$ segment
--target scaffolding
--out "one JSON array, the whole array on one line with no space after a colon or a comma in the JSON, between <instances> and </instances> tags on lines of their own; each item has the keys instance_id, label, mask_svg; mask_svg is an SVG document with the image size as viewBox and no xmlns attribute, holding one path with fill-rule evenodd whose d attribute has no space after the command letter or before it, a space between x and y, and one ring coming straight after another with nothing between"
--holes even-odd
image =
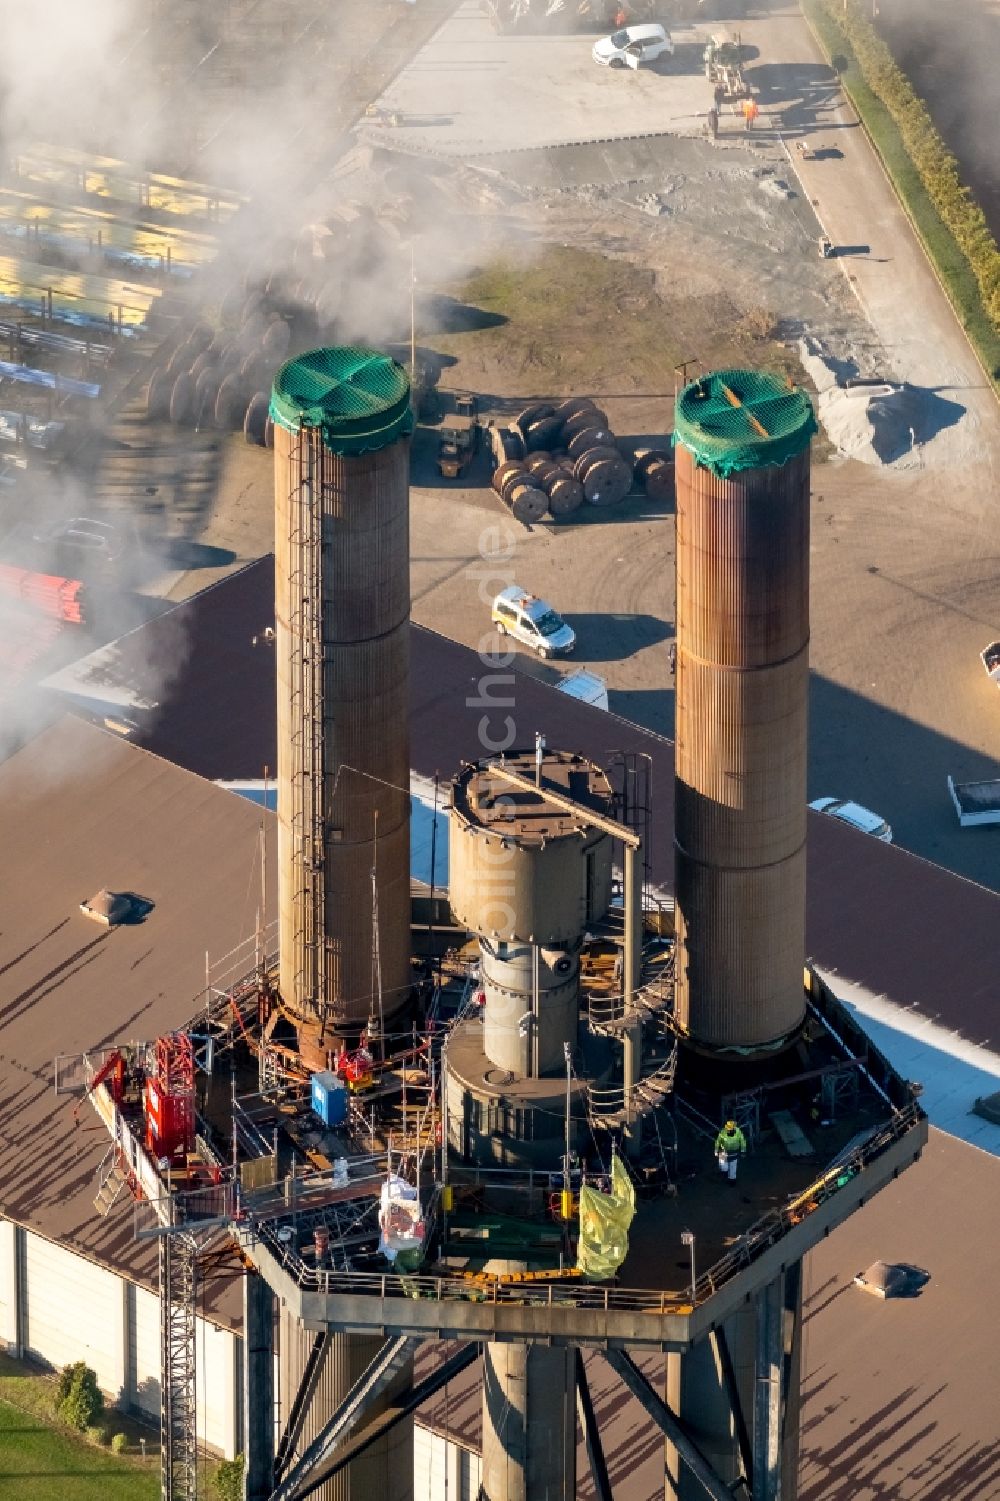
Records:
<instances>
[{"instance_id":1,"label":"scaffolding","mask_svg":"<svg viewBox=\"0 0 1000 1501\"><path fill-rule=\"evenodd\" d=\"M197 1244L193 1235L177 1231L159 1236L159 1270L161 1359L161 1501L198 1501L197 1456L196 1343Z\"/></svg>"}]
</instances>

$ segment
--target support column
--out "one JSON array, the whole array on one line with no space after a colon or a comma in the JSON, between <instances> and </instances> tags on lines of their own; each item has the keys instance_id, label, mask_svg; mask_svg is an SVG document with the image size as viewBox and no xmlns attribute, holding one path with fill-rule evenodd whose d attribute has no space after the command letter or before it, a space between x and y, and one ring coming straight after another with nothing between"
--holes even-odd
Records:
<instances>
[{"instance_id":1,"label":"support column","mask_svg":"<svg viewBox=\"0 0 1000 1501\"><path fill-rule=\"evenodd\" d=\"M755 1314L752 1307L724 1322L725 1349L731 1369L727 1379L717 1341L707 1337L683 1354L667 1356L665 1399L710 1465L726 1485L734 1488L741 1477L751 1480L746 1474L730 1393L735 1388L747 1429L752 1428ZM669 1440L665 1444L666 1498L670 1501L705 1501L704 1487Z\"/></svg>"},{"instance_id":2,"label":"support column","mask_svg":"<svg viewBox=\"0 0 1000 1501\"><path fill-rule=\"evenodd\" d=\"M311 1501L413 1501L413 1418L409 1417L400 1422L348 1466L322 1483ZM314 1439L382 1349L384 1341L377 1337L334 1334L300 1431L297 1450L300 1455ZM282 1427L287 1422L289 1405L298 1391L316 1336L283 1311L280 1330L281 1354ZM368 1420L399 1399L412 1384L412 1361L381 1396L365 1409Z\"/></svg>"},{"instance_id":3,"label":"support column","mask_svg":"<svg viewBox=\"0 0 1000 1501\"><path fill-rule=\"evenodd\" d=\"M782 1424L783 1433L782 1442L781 1501L796 1501L799 1458L800 1421L802 1307L802 1262L797 1262L785 1273L783 1336L784 1369L783 1380L784 1406Z\"/></svg>"},{"instance_id":4,"label":"support column","mask_svg":"<svg viewBox=\"0 0 1000 1501\"><path fill-rule=\"evenodd\" d=\"M273 1489L274 1431L274 1344L273 1335L274 1301L270 1287L259 1273L248 1271L244 1279L244 1309L243 1410L245 1473L245 1501L266 1501Z\"/></svg>"},{"instance_id":5,"label":"support column","mask_svg":"<svg viewBox=\"0 0 1000 1501\"><path fill-rule=\"evenodd\" d=\"M518 1344L490 1344L485 1347L482 1450L482 1501L575 1501L576 1417L575 1350Z\"/></svg>"},{"instance_id":6,"label":"support column","mask_svg":"<svg viewBox=\"0 0 1000 1501\"><path fill-rule=\"evenodd\" d=\"M753 1435L753 1501L781 1501L782 1415L784 1304L784 1275L777 1278L759 1293L756 1300L755 1381Z\"/></svg>"}]
</instances>

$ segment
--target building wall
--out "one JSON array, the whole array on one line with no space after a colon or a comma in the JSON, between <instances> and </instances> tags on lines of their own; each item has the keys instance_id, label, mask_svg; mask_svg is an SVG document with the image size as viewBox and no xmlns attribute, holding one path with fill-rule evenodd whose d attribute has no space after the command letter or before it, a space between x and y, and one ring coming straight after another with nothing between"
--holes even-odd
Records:
<instances>
[{"instance_id":1,"label":"building wall","mask_svg":"<svg viewBox=\"0 0 1000 1501\"><path fill-rule=\"evenodd\" d=\"M21 1253L20 1232L13 1223L0 1219L0 1347L6 1348L16 1356L20 1355L20 1337L18 1297L20 1281L18 1270L18 1259Z\"/></svg>"},{"instance_id":2,"label":"building wall","mask_svg":"<svg viewBox=\"0 0 1000 1501\"><path fill-rule=\"evenodd\" d=\"M156 1295L116 1273L30 1231L0 1219L0 1347L31 1356L55 1368L83 1359L93 1368L106 1395L157 1420L160 1412L160 1354L159 1301ZM198 1440L231 1458L239 1449L238 1335L201 1318L197 1319Z\"/></svg>"},{"instance_id":3,"label":"building wall","mask_svg":"<svg viewBox=\"0 0 1000 1501\"><path fill-rule=\"evenodd\" d=\"M15 1355L27 1354L55 1368L83 1359L94 1369L107 1396L158 1421L160 1410L160 1361L159 1300L155 1294L114 1272L9 1221L0 1219L0 1346ZM240 1336L199 1317L197 1325L198 1440L232 1458L240 1447ZM422 1501L473 1501L480 1484L480 1456L416 1424L414 1431L414 1497Z\"/></svg>"},{"instance_id":4,"label":"building wall","mask_svg":"<svg viewBox=\"0 0 1000 1501\"><path fill-rule=\"evenodd\" d=\"M414 1428L414 1501L473 1501L478 1494L481 1478L481 1460L479 1455L460 1446L421 1426L418 1421Z\"/></svg>"}]
</instances>

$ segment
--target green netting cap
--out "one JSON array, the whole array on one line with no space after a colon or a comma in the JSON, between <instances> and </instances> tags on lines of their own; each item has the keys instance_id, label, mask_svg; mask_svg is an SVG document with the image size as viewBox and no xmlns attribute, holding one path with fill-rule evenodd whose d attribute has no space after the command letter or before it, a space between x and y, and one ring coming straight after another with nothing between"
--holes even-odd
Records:
<instances>
[{"instance_id":1,"label":"green netting cap","mask_svg":"<svg viewBox=\"0 0 1000 1501\"><path fill-rule=\"evenodd\" d=\"M685 385L675 404L674 445L684 444L699 464L723 479L738 472L770 465L781 465L806 448L818 425L808 393L788 384L776 375L737 368L710 373Z\"/></svg>"},{"instance_id":2,"label":"green netting cap","mask_svg":"<svg viewBox=\"0 0 1000 1501\"><path fill-rule=\"evenodd\" d=\"M357 454L378 450L413 430L409 379L403 367L388 356L367 348L333 347L309 351L286 362L277 372L271 394L270 415L275 423L294 433L302 427L320 428L325 445L338 454Z\"/></svg>"}]
</instances>

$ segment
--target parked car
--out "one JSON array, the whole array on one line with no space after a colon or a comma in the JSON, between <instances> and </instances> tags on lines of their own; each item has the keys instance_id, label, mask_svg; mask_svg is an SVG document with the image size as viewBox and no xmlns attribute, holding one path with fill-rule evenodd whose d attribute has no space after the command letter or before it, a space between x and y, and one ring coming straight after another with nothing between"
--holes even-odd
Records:
<instances>
[{"instance_id":1,"label":"parked car","mask_svg":"<svg viewBox=\"0 0 1000 1501\"><path fill-rule=\"evenodd\" d=\"M595 42L592 52L593 60L600 65L615 68L629 67L635 69L652 62L664 55L669 56L674 53L674 44L670 35L662 25L653 23L625 27Z\"/></svg>"},{"instance_id":2,"label":"parked car","mask_svg":"<svg viewBox=\"0 0 1000 1501\"><path fill-rule=\"evenodd\" d=\"M824 797L810 802L809 808L836 818L861 832L872 835L884 842L891 843L893 837L890 825L873 812L852 801L839 799L832 797Z\"/></svg>"},{"instance_id":3,"label":"parked car","mask_svg":"<svg viewBox=\"0 0 1000 1501\"><path fill-rule=\"evenodd\" d=\"M576 642L575 634L548 603L516 585L511 585L499 593L493 601L491 617L500 635L509 635L537 652L543 658L566 654L574 649Z\"/></svg>"},{"instance_id":4,"label":"parked car","mask_svg":"<svg viewBox=\"0 0 1000 1501\"><path fill-rule=\"evenodd\" d=\"M89 559L100 565L112 565L121 557L123 549L120 533L110 524L84 517L76 517L45 530L33 533L33 542L49 550L60 566Z\"/></svg>"}]
</instances>

